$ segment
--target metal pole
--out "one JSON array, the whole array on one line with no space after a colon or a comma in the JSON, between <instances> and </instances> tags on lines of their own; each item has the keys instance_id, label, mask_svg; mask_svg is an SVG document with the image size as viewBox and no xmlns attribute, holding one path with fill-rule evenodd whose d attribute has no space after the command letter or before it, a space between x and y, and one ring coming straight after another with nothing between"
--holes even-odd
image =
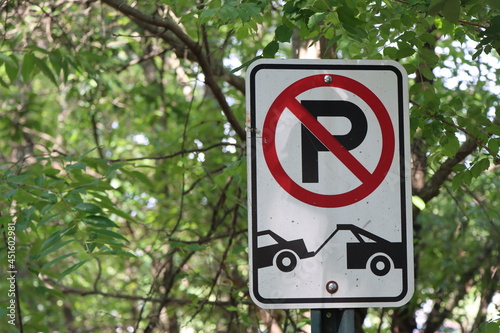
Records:
<instances>
[{"instance_id":1,"label":"metal pole","mask_svg":"<svg viewBox=\"0 0 500 333\"><path fill-rule=\"evenodd\" d=\"M311 310L311 326L312 330L311 333L355 333L354 316L354 309L322 309L318 310Z\"/></svg>"}]
</instances>

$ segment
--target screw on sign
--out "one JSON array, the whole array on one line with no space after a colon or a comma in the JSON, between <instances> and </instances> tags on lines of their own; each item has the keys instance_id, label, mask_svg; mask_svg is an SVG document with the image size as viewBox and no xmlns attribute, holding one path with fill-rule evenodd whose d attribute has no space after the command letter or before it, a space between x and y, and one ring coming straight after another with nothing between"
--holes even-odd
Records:
<instances>
[{"instance_id":1,"label":"screw on sign","mask_svg":"<svg viewBox=\"0 0 500 333\"><path fill-rule=\"evenodd\" d=\"M250 66L247 73L248 153L250 294L255 303L264 308L317 308L394 307L406 304L413 292L413 281L411 211L411 188L406 171L409 167L409 128L406 74L399 64L389 61L292 61L260 60Z\"/></svg>"},{"instance_id":2,"label":"screw on sign","mask_svg":"<svg viewBox=\"0 0 500 333\"><path fill-rule=\"evenodd\" d=\"M327 291L332 294L336 293L337 292L339 287L337 283L334 281L329 281L326 286Z\"/></svg>"}]
</instances>

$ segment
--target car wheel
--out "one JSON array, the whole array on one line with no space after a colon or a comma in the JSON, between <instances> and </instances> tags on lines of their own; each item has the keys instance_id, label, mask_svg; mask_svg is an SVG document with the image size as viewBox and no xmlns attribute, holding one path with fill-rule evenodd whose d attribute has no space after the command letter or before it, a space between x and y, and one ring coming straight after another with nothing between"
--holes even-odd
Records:
<instances>
[{"instance_id":1,"label":"car wheel","mask_svg":"<svg viewBox=\"0 0 500 333\"><path fill-rule=\"evenodd\" d=\"M371 260L370 264L370 268L375 275L379 276L383 276L387 274L390 271L391 267L391 262L389 258L383 255L377 255Z\"/></svg>"},{"instance_id":2,"label":"car wheel","mask_svg":"<svg viewBox=\"0 0 500 333\"><path fill-rule=\"evenodd\" d=\"M278 268L279 269L283 272L291 272L296 267L297 263L297 258L293 252L289 251L283 251L278 254L276 258L276 264Z\"/></svg>"}]
</instances>

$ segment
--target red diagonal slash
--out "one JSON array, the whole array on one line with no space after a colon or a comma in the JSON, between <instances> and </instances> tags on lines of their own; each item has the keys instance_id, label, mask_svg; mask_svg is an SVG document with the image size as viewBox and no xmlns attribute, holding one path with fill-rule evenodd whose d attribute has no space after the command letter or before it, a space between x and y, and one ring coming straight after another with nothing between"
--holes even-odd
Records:
<instances>
[{"instance_id":1,"label":"red diagonal slash","mask_svg":"<svg viewBox=\"0 0 500 333\"><path fill-rule=\"evenodd\" d=\"M299 120L328 150L332 153L363 183L369 180L372 175L348 150L344 148L336 138L313 116L295 99L291 99L287 105L287 107Z\"/></svg>"}]
</instances>

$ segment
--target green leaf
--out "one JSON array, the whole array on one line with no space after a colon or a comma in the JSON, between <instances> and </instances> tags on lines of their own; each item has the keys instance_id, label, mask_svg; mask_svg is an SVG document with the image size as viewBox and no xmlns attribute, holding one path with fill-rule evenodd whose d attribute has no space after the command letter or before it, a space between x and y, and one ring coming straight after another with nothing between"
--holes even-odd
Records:
<instances>
[{"instance_id":1,"label":"green leaf","mask_svg":"<svg viewBox=\"0 0 500 333\"><path fill-rule=\"evenodd\" d=\"M317 28L321 23L324 19L328 13L324 12L318 12L320 13L316 13L309 18L308 24L308 28L312 30ZM290 39L286 40L289 41L289 40Z\"/></svg>"},{"instance_id":2,"label":"green leaf","mask_svg":"<svg viewBox=\"0 0 500 333\"><path fill-rule=\"evenodd\" d=\"M83 222L87 223L95 227L104 228L111 227L116 228L120 227L118 225L108 218L103 216L95 215L90 215L83 218Z\"/></svg>"},{"instance_id":3,"label":"green leaf","mask_svg":"<svg viewBox=\"0 0 500 333\"><path fill-rule=\"evenodd\" d=\"M473 178L477 178L482 172L490 167L490 162L488 157L485 157L474 164L471 169L472 176Z\"/></svg>"},{"instance_id":4,"label":"green leaf","mask_svg":"<svg viewBox=\"0 0 500 333\"><path fill-rule=\"evenodd\" d=\"M459 172L466 170L468 168L463 164L459 164L455 165L452 169L453 170Z\"/></svg>"},{"instance_id":5,"label":"green leaf","mask_svg":"<svg viewBox=\"0 0 500 333\"><path fill-rule=\"evenodd\" d=\"M337 12L339 19L343 24L352 25L358 25L363 23L355 17L355 12L350 8L346 6L342 6L338 8L337 7Z\"/></svg>"},{"instance_id":6,"label":"green leaf","mask_svg":"<svg viewBox=\"0 0 500 333\"><path fill-rule=\"evenodd\" d=\"M365 22L362 21L355 17L356 15L354 11L350 7L342 6L337 9L337 14L339 19L342 24L343 28L355 39L362 42L364 40L368 37L368 33L363 27L365 26Z\"/></svg>"},{"instance_id":7,"label":"green leaf","mask_svg":"<svg viewBox=\"0 0 500 333\"><path fill-rule=\"evenodd\" d=\"M201 251L205 249L207 247L199 244L193 243L190 244L189 244L185 247L190 251Z\"/></svg>"},{"instance_id":8,"label":"green leaf","mask_svg":"<svg viewBox=\"0 0 500 333\"><path fill-rule=\"evenodd\" d=\"M100 207L94 204L90 203L80 203L75 206L75 209L77 209L77 210L91 214L104 214L104 213Z\"/></svg>"},{"instance_id":9,"label":"green leaf","mask_svg":"<svg viewBox=\"0 0 500 333\"><path fill-rule=\"evenodd\" d=\"M498 155L500 146L500 138L493 138L489 140L487 146L488 144L488 147L491 151L493 154Z\"/></svg>"},{"instance_id":10,"label":"green leaf","mask_svg":"<svg viewBox=\"0 0 500 333\"><path fill-rule=\"evenodd\" d=\"M16 224L16 230L23 231L21 230L26 230L29 226L29 224L32 220L34 214L35 208L36 207L30 207L30 208L22 210L20 216L17 221Z\"/></svg>"},{"instance_id":11,"label":"green leaf","mask_svg":"<svg viewBox=\"0 0 500 333\"><path fill-rule=\"evenodd\" d=\"M127 238L126 238L122 235L110 230L105 229L101 229L91 228L89 230L93 233L101 235L112 238L124 240L124 241L128 242Z\"/></svg>"},{"instance_id":12,"label":"green leaf","mask_svg":"<svg viewBox=\"0 0 500 333\"><path fill-rule=\"evenodd\" d=\"M452 187L453 191L457 191L463 184L464 173L459 173L453 177L452 182Z\"/></svg>"},{"instance_id":13,"label":"green leaf","mask_svg":"<svg viewBox=\"0 0 500 333\"><path fill-rule=\"evenodd\" d=\"M413 44L415 39L416 39L416 33L413 31L405 31L400 37L399 36L400 40L408 42L412 44Z\"/></svg>"},{"instance_id":14,"label":"green leaf","mask_svg":"<svg viewBox=\"0 0 500 333\"><path fill-rule=\"evenodd\" d=\"M13 55L8 56L4 53L0 53L0 61L4 63L5 65L5 70L9 79L11 83L17 78L19 67L16 57Z\"/></svg>"},{"instance_id":15,"label":"green leaf","mask_svg":"<svg viewBox=\"0 0 500 333\"><path fill-rule=\"evenodd\" d=\"M41 253L37 254L37 258L41 259L42 258L49 254L54 252L68 244L71 243L75 241L75 239L70 239L60 243L54 243L53 246L50 247L46 249Z\"/></svg>"},{"instance_id":16,"label":"green leaf","mask_svg":"<svg viewBox=\"0 0 500 333\"><path fill-rule=\"evenodd\" d=\"M271 41L263 50L263 57L268 58L274 58L279 49L279 43L275 41Z\"/></svg>"},{"instance_id":17,"label":"green leaf","mask_svg":"<svg viewBox=\"0 0 500 333\"><path fill-rule=\"evenodd\" d=\"M412 202L415 207L416 207L420 210L424 210L426 206L426 204L423 200L423 199L417 196L412 196Z\"/></svg>"},{"instance_id":18,"label":"green leaf","mask_svg":"<svg viewBox=\"0 0 500 333\"><path fill-rule=\"evenodd\" d=\"M87 191L83 188L78 188L69 192L64 196L64 200L72 204L77 204L82 202L81 194L83 194Z\"/></svg>"},{"instance_id":19,"label":"green leaf","mask_svg":"<svg viewBox=\"0 0 500 333\"><path fill-rule=\"evenodd\" d=\"M118 250L104 250L106 251L101 251L96 254L101 255L114 255L132 257L136 257L134 254L126 251Z\"/></svg>"},{"instance_id":20,"label":"green leaf","mask_svg":"<svg viewBox=\"0 0 500 333\"><path fill-rule=\"evenodd\" d=\"M239 4L250 16L250 17L254 19L254 20L259 18L261 15L261 8L256 3L248 2L247 3L243 3Z\"/></svg>"},{"instance_id":21,"label":"green leaf","mask_svg":"<svg viewBox=\"0 0 500 333\"><path fill-rule=\"evenodd\" d=\"M12 58L12 57L0 52L0 64L6 63L4 64L11 66L16 66L17 68L17 63L14 59L16 58Z\"/></svg>"},{"instance_id":22,"label":"green leaf","mask_svg":"<svg viewBox=\"0 0 500 333\"><path fill-rule=\"evenodd\" d=\"M48 168L44 170L43 169L43 174L47 175L48 176L53 177L61 172L61 170L59 169L52 168Z\"/></svg>"},{"instance_id":23,"label":"green leaf","mask_svg":"<svg viewBox=\"0 0 500 333\"><path fill-rule=\"evenodd\" d=\"M446 144L442 145L443 151L444 152L446 156L451 157L455 156L460 146L460 143L458 139L454 136L449 136L451 137L447 137Z\"/></svg>"},{"instance_id":24,"label":"green leaf","mask_svg":"<svg viewBox=\"0 0 500 333\"><path fill-rule=\"evenodd\" d=\"M223 6L218 12L218 14L223 24L228 24L232 22L230 21L233 21L238 18L238 12L232 8L225 6Z\"/></svg>"},{"instance_id":25,"label":"green leaf","mask_svg":"<svg viewBox=\"0 0 500 333\"><path fill-rule=\"evenodd\" d=\"M71 273L75 271L87 262L88 261L80 261L79 263L75 264L61 273L58 277L57 282L58 283L65 277Z\"/></svg>"},{"instance_id":26,"label":"green leaf","mask_svg":"<svg viewBox=\"0 0 500 333\"><path fill-rule=\"evenodd\" d=\"M57 86L58 84L55 76L51 69L46 64L44 59L41 59L37 57L35 57L34 60L34 62L36 65L42 72L53 84Z\"/></svg>"},{"instance_id":27,"label":"green leaf","mask_svg":"<svg viewBox=\"0 0 500 333\"><path fill-rule=\"evenodd\" d=\"M237 29L236 34L236 38L240 39L245 39L250 36L251 36L250 29L248 25L242 25L238 28Z\"/></svg>"},{"instance_id":28,"label":"green leaf","mask_svg":"<svg viewBox=\"0 0 500 333\"><path fill-rule=\"evenodd\" d=\"M500 1L496 0L488 0L488 4L493 8L494 8L498 10L500 10Z\"/></svg>"},{"instance_id":29,"label":"green leaf","mask_svg":"<svg viewBox=\"0 0 500 333\"><path fill-rule=\"evenodd\" d=\"M71 256L77 253L78 252L72 252L59 257L43 265L40 271L44 271L47 268L65 259L66 258Z\"/></svg>"},{"instance_id":30,"label":"green leaf","mask_svg":"<svg viewBox=\"0 0 500 333\"><path fill-rule=\"evenodd\" d=\"M437 109L439 106L441 101L439 97L437 95L433 85L431 85L427 82L424 82L423 86L426 88L423 93L425 104L428 108L433 109Z\"/></svg>"},{"instance_id":31,"label":"green leaf","mask_svg":"<svg viewBox=\"0 0 500 333\"><path fill-rule=\"evenodd\" d=\"M105 179L106 178L112 176L115 171L122 168L125 164L126 163L115 163L108 168L104 174Z\"/></svg>"},{"instance_id":32,"label":"green leaf","mask_svg":"<svg viewBox=\"0 0 500 333\"><path fill-rule=\"evenodd\" d=\"M435 35L426 32L426 33L421 34L418 38L418 39L427 44L431 45L435 45L436 41L436 39Z\"/></svg>"},{"instance_id":33,"label":"green leaf","mask_svg":"<svg viewBox=\"0 0 500 333\"><path fill-rule=\"evenodd\" d=\"M485 328L485 333L498 333L499 331L500 326L500 322L499 321L495 322L491 321L492 322L488 322Z\"/></svg>"},{"instance_id":34,"label":"green leaf","mask_svg":"<svg viewBox=\"0 0 500 333\"><path fill-rule=\"evenodd\" d=\"M460 0L446 0L442 9L442 12L445 18L449 21L453 23L457 23L459 20L461 9L461 5Z\"/></svg>"},{"instance_id":35,"label":"green leaf","mask_svg":"<svg viewBox=\"0 0 500 333\"><path fill-rule=\"evenodd\" d=\"M276 41L279 42L290 42L290 40L293 34L293 29L291 29L287 26L285 25L281 25L276 28L275 33Z\"/></svg>"},{"instance_id":36,"label":"green leaf","mask_svg":"<svg viewBox=\"0 0 500 333\"><path fill-rule=\"evenodd\" d=\"M76 170L83 170L87 167L86 163L82 162L76 162L78 163L71 164L65 167L65 168L67 171Z\"/></svg>"},{"instance_id":37,"label":"green leaf","mask_svg":"<svg viewBox=\"0 0 500 333\"><path fill-rule=\"evenodd\" d=\"M137 222L136 221L134 217L133 217L129 214L121 210L114 207L108 208L109 214L114 214L122 218L127 221Z\"/></svg>"},{"instance_id":38,"label":"green leaf","mask_svg":"<svg viewBox=\"0 0 500 333\"><path fill-rule=\"evenodd\" d=\"M22 173L18 175L12 176L7 178L8 181L16 183L22 183L27 179L31 177L32 175L31 173L25 172L27 173Z\"/></svg>"},{"instance_id":39,"label":"green leaf","mask_svg":"<svg viewBox=\"0 0 500 333\"><path fill-rule=\"evenodd\" d=\"M231 74L235 73L244 68L246 68L255 61L262 58L262 56L257 56L251 59L252 60L247 61L240 66L230 71L229 74Z\"/></svg>"},{"instance_id":40,"label":"green leaf","mask_svg":"<svg viewBox=\"0 0 500 333\"><path fill-rule=\"evenodd\" d=\"M435 78L434 74L428 66L423 65L419 67L420 75L421 73L423 77L430 80L434 80Z\"/></svg>"},{"instance_id":41,"label":"green leaf","mask_svg":"<svg viewBox=\"0 0 500 333\"><path fill-rule=\"evenodd\" d=\"M57 196L54 194L50 192L46 191L47 192L43 192L40 196L40 198L47 201L52 204L57 203Z\"/></svg>"},{"instance_id":42,"label":"green leaf","mask_svg":"<svg viewBox=\"0 0 500 333\"><path fill-rule=\"evenodd\" d=\"M462 179L464 184L467 186L469 186L471 183L473 177L472 174L471 170L467 170L462 173L463 177Z\"/></svg>"},{"instance_id":43,"label":"green leaf","mask_svg":"<svg viewBox=\"0 0 500 333\"><path fill-rule=\"evenodd\" d=\"M39 250L41 252L42 252L49 248L59 241L63 235L67 232L68 232L68 229L62 229L50 235L43 243Z\"/></svg>"},{"instance_id":44,"label":"green leaf","mask_svg":"<svg viewBox=\"0 0 500 333\"><path fill-rule=\"evenodd\" d=\"M57 213L42 219L38 224L38 226L41 226L48 222L52 220L56 217L60 215L61 215L61 213ZM44 207L44 208L48 206L48 205Z\"/></svg>"},{"instance_id":45,"label":"green leaf","mask_svg":"<svg viewBox=\"0 0 500 333\"><path fill-rule=\"evenodd\" d=\"M433 67L439 62L439 58L434 51L425 48L421 48L420 50L419 48L419 56L425 61L427 66L432 67Z\"/></svg>"},{"instance_id":46,"label":"green leaf","mask_svg":"<svg viewBox=\"0 0 500 333\"><path fill-rule=\"evenodd\" d=\"M83 154L78 158L78 162L82 161L85 157L94 151L97 150L97 147L93 147L95 148L90 149Z\"/></svg>"},{"instance_id":47,"label":"green leaf","mask_svg":"<svg viewBox=\"0 0 500 333\"><path fill-rule=\"evenodd\" d=\"M238 13L238 15L242 22L247 22L249 21L251 17L249 13L242 8L241 7L237 7L233 9Z\"/></svg>"},{"instance_id":48,"label":"green leaf","mask_svg":"<svg viewBox=\"0 0 500 333\"><path fill-rule=\"evenodd\" d=\"M397 55L398 49L394 47L385 47L383 51L385 56L389 57L391 59L396 59L397 57Z\"/></svg>"},{"instance_id":49,"label":"green leaf","mask_svg":"<svg viewBox=\"0 0 500 333\"><path fill-rule=\"evenodd\" d=\"M416 52L413 48L409 46L405 46L405 47L399 49L397 52L396 58L403 59L401 58L406 58L411 56Z\"/></svg>"},{"instance_id":50,"label":"green leaf","mask_svg":"<svg viewBox=\"0 0 500 333\"><path fill-rule=\"evenodd\" d=\"M0 85L7 89L9 88L9 86L2 78L1 76L0 79Z\"/></svg>"},{"instance_id":51,"label":"green leaf","mask_svg":"<svg viewBox=\"0 0 500 333\"><path fill-rule=\"evenodd\" d=\"M445 2L448 0L432 0L428 8L428 11L429 15L435 15L442 9L445 4Z\"/></svg>"},{"instance_id":52,"label":"green leaf","mask_svg":"<svg viewBox=\"0 0 500 333\"><path fill-rule=\"evenodd\" d=\"M209 21L207 20L214 17L212 16L215 16L219 10L220 9L203 9L199 17L201 19L205 21L203 22Z\"/></svg>"},{"instance_id":53,"label":"green leaf","mask_svg":"<svg viewBox=\"0 0 500 333\"><path fill-rule=\"evenodd\" d=\"M327 44L325 52L329 49L335 44L342 38L342 35L337 35L339 36L335 36L329 39Z\"/></svg>"},{"instance_id":54,"label":"green leaf","mask_svg":"<svg viewBox=\"0 0 500 333\"><path fill-rule=\"evenodd\" d=\"M11 189L7 191L0 194L1 197L6 197L4 198L10 199L20 190L16 188L17 189Z\"/></svg>"},{"instance_id":55,"label":"green leaf","mask_svg":"<svg viewBox=\"0 0 500 333\"><path fill-rule=\"evenodd\" d=\"M150 188L154 188L154 184L153 183L146 174L143 173L136 170L130 171L123 169L124 172L128 175L134 179L135 179L146 185Z\"/></svg>"},{"instance_id":56,"label":"green leaf","mask_svg":"<svg viewBox=\"0 0 500 333\"><path fill-rule=\"evenodd\" d=\"M32 75L35 63L35 57L33 53L29 52L24 55L22 67L21 72L23 79L25 83L29 82Z\"/></svg>"},{"instance_id":57,"label":"green leaf","mask_svg":"<svg viewBox=\"0 0 500 333\"><path fill-rule=\"evenodd\" d=\"M415 65L408 63L407 64L403 64L404 67L409 75L415 73L415 72L417 68Z\"/></svg>"}]
</instances>

